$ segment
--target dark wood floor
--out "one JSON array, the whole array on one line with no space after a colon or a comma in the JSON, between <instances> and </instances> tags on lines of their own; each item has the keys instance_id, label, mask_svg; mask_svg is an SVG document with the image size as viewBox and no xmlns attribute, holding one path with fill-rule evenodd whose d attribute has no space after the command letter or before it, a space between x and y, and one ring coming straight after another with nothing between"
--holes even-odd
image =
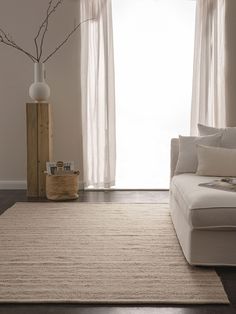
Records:
<instances>
[{"instance_id":1,"label":"dark wood floor","mask_svg":"<svg viewBox=\"0 0 236 314\"><path fill-rule=\"evenodd\" d=\"M162 305L152 306L124 306L116 305L108 306L84 305L72 304L70 305L62 304L4 304L0 305L0 314L84 314L227 314L236 314L236 267L218 267L216 270L222 281L231 303L230 305L206 305L196 306L189 305L183 306L179 305L173 306ZM100 191L86 191L80 193L79 202L104 202L133 203L163 203L168 202L168 192L164 191L108 191L104 192ZM25 191L19 190L11 191L7 190L0 192L0 214L2 213L16 202L23 201L47 201L43 199L27 199Z\"/></svg>"}]
</instances>

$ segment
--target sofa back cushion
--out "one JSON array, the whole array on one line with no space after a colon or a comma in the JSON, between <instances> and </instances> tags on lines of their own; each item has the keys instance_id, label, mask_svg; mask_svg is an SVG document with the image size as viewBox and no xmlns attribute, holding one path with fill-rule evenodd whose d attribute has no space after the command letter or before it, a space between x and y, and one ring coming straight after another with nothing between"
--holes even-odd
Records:
<instances>
[{"instance_id":1,"label":"sofa back cushion","mask_svg":"<svg viewBox=\"0 0 236 314\"><path fill-rule=\"evenodd\" d=\"M212 134L220 133L222 134L221 145L222 147L229 148L236 148L236 127L219 128L211 127L200 124L198 124L198 129L200 137L201 136L213 135Z\"/></svg>"},{"instance_id":2,"label":"sofa back cushion","mask_svg":"<svg viewBox=\"0 0 236 314\"><path fill-rule=\"evenodd\" d=\"M197 145L198 166L196 174L204 176L220 176L227 177L229 176L236 177L236 149L232 149L217 147L213 147L201 145Z\"/></svg>"},{"instance_id":3,"label":"sofa back cushion","mask_svg":"<svg viewBox=\"0 0 236 314\"><path fill-rule=\"evenodd\" d=\"M197 157L197 144L200 144L208 146L220 146L221 139L222 135L221 133L217 134L202 137L186 136L179 136L179 154L177 163L175 171L175 175L183 173L195 173L197 169L198 162Z\"/></svg>"},{"instance_id":4,"label":"sofa back cushion","mask_svg":"<svg viewBox=\"0 0 236 314\"><path fill-rule=\"evenodd\" d=\"M175 175L175 171L178 159L179 153L179 138L172 138L171 141L171 148L170 165L170 178L171 178Z\"/></svg>"}]
</instances>

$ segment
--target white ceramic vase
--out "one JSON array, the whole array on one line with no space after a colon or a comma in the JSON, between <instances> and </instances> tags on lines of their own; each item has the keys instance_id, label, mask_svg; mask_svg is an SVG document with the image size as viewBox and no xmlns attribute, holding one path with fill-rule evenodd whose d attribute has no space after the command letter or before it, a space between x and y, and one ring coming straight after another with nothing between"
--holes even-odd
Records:
<instances>
[{"instance_id":1,"label":"white ceramic vase","mask_svg":"<svg viewBox=\"0 0 236 314\"><path fill-rule=\"evenodd\" d=\"M31 85L29 89L29 94L32 99L36 102L45 102L49 99L50 95L50 89L48 85L46 84L45 79L45 67L44 63L43 63L38 62L34 63L34 83L32 84Z\"/></svg>"}]
</instances>

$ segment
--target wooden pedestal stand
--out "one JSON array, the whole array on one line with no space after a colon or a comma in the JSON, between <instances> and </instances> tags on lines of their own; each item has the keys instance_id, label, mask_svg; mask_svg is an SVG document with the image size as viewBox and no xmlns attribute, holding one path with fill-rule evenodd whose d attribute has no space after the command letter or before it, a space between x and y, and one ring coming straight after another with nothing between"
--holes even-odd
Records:
<instances>
[{"instance_id":1,"label":"wooden pedestal stand","mask_svg":"<svg viewBox=\"0 0 236 314\"><path fill-rule=\"evenodd\" d=\"M51 161L52 155L52 137L51 114L51 108L50 104L46 103L26 103L27 127L27 197L46 197L46 176L44 172L46 169L46 162Z\"/></svg>"}]
</instances>

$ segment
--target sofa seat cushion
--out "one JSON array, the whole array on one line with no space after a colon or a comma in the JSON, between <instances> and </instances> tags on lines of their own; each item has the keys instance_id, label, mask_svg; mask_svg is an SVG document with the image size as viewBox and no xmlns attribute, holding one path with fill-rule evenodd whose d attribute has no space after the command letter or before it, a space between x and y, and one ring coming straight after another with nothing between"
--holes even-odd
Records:
<instances>
[{"instance_id":1,"label":"sofa seat cushion","mask_svg":"<svg viewBox=\"0 0 236 314\"><path fill-rule=\"evenodd\" d=\"M188 173L179 175L173 177L171 181L171 195L179 205L179 207L189 224L195 229L236 229L236 192L223 191L199 186L200 183L206 183L219 178L215 177L198 176L195 174L186 174Z\"/></svg>"}]
</instances>

